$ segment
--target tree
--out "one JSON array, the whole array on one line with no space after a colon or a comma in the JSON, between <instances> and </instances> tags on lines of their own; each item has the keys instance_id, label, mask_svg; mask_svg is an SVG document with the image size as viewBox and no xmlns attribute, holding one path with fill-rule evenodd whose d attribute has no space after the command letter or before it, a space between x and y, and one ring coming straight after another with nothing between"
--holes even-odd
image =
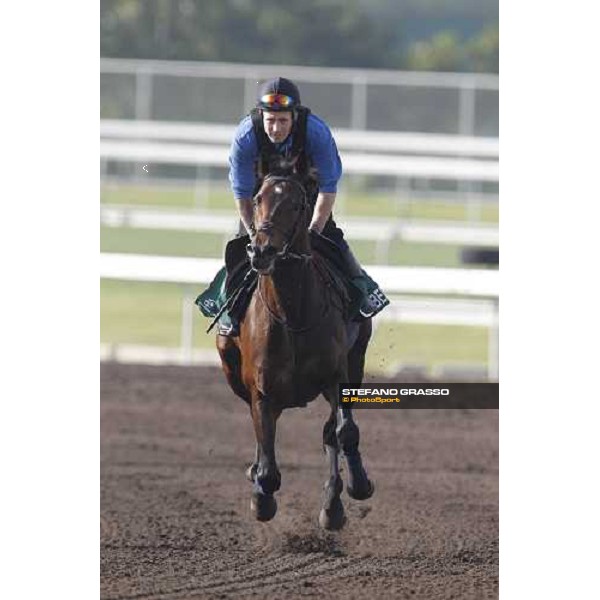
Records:
<instances>
[{"instance_id":1,"label":"tree","mask_svg":"<svg viewBox=\"0 0 600 600\"><path fill-rule=\"evenodd\" d=\"M408 63L408 67L415 70L438 71L461 71L464 61L464 50L462 45L456 34L450 31L445 31L435 35L430 41L420 42L415 43L409 50Z\"/></svg>"},{"instance_id":2,"label":"tree","mask_svg":"<svg viewBox=\"0 0 600 600\"><path fill-rule=\"evenodd\" d=\"M376 26L354 0L225 0L209 2L205 0L103 0L101 4L101 56L191 60L205 60L268 63L288 63L329 66L384 67L399 67L400 57L389 49L397 46L398 32L391 26Z\"/></svg>"},{"instance_id":3,"label":"tree","mask_svg":"<svg viewBox=\"0 0 600 600\"><path fill-rule=\"evenodd\" d=\"M499 73L499 30L497 25L485 29L477 36L471 39L467 46L466 51L469 68L471 71Z\"/></svg>"}]
</instances>

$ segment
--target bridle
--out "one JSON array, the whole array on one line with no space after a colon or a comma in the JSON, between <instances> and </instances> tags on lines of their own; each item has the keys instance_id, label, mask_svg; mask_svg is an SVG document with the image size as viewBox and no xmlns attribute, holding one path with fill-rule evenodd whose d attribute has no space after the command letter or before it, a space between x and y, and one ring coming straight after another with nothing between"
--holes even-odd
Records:
<instances>
[{"instance_id":1,"label":"bridle","mask_svg":"<svg viewBox=\"0 0 600 600\"><path fill-rule=\"evenodd\" d=\"M293 184L301 192L301 200L298 214L289 233L273 222L273 218L283 201L278 202L273 208L267 219L255 231L268 233L272 230L278 230L283 234L285 241L281 250L276 253L273 260L301 260L307 262L313 259L311 254L297 253L290 250L299 234L305 212L309 207L307 189L298 181L288 176L272 175L267 175L264 181L276 183L281 182ZM292 333L303 333L314 329L329 311L329 307L325 304L322 314L318 314L313 322L303 327L293 327L287 320L276 313L269 305L261 290L262 275L259 271L259 281L257 287L258 296L272 319L282 325ZM253 250L253 245L249 243L248 248L249 255ZM257 200L253 200L255 207Z\"/></svg>"},{"instance_id":2,"label":"bridle","mask_svg":"<svg viewBox=\"0 0 600 600\"><path fill-rule=\"evenodd\" d=\"M283 234L285 241L281 250L275 254L274 260L286 260L294 259L307 260L311 258L310 254L301 254L290 251L300 231L300 226L306 211L309 207L307 190L300 182L295 179L288 176L274 175L267 175L264 180L266 182L281 182L293 184L300 191L301 195L300 207L296 218L289 234L282 228L274 223L273 219L278 209L282 206L283 200L280 200L273 208L267 219L256 229L256 233L261 232L268 233L273 230L278 230ZM247 246L247 250L249 254L253 253L256 246L252 243ZM252 199L255 208L257 204L256 199Z\"/></svg>"}]
</instances>

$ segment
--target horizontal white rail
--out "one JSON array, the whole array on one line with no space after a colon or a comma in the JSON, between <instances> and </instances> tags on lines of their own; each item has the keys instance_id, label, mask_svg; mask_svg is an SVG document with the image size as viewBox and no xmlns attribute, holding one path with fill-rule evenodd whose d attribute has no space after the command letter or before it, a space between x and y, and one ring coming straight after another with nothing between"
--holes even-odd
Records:
<instances>
[{"instance_id":1,"label":"horizontal white rail","mask_svg":"<svg viewBox=\"0 0 600 600\"><path fill-rule=\"evenodd\" d=\"M388 240L398 239L410 242L420 242L497 247L499 242L498 226L470 224L451 224L439 222L407 222L372 217L366 218L347 217L342 220L337 219L338 225L342 227L347 237L352 240ZM200 231L209 233L232 234L237 230L238 216L234 212L218 214L199 210L180 210L176 212L166 210L112 205L101 205L101 223L107 226Z\"/></svg>"},{"instance_id":2,"label":"horizontal white rail","mask_svg":"<svg viewBox=\"0 0 600 600\"><path fill-rule=\"evenodd\" d=\"M455 88L464 86L483 89L499 90L499 76L492 74L386 70L378 69L334 68L315 67L294 65L285 65L286 76L299 81L331 83L361 83L383 85L400 85ZM102 58L100 63L101 73L126 73L130 74L143 73L157 75L190 77L240 78L252 80L270 78L283 69L281 65L210 62L175 61L155 60Z\"/></svg>"},{"instance_id":3,"label":"horizontal white rail","mask_svg":"<svg viewBox=\"0 0 600 600\"><path fill-rule=\"evenodd\" d=\"M411 294L498 298L499 294L499 272L494 270L430 268L426 267L396 267L376 265L370 265L364 267L387 294ZM210 282L223 264L222 259L208 259L109 253L101 253L100 258L100 277L108 279L180 283L185 284L205 284Z\"/></svg>"},{"instance_id":4,"label":"horizontal white rail","mask_svg":"<svg viewBox=\"0 0 600 600\"><path fill-rule=\"evenodd\" d=\"M488 376L490 380L498 380L498 306L499 280L497 271L404 267L365 266L370 274L393 300L392 304L377 317L375 325L381 320L420 323L455 325L485 326L489 327L488 350ZM100 257L100 274L102 278L119 280L180 283L185 286L182 308L181 345L175 356L180 363L191 364L197 357L193 345L193 298L196 292L191 286L209 283L222 265L221 259L202 259L103 253ZM433 298L393 297L394 294L415 294L433 296ZM112 348L104 358L118 358L117 349ZM156 360L156 356L142 358L135 352L135 360ZM463 296L453 298L447 296Z\"/></svg>"},{"instance_id":5,"label":"horizontal white rail","mask_svg":"<svg viewBox=\"0 0 600 600\"><path fill-rule=\"evenodd\" d=\"M360 131L345 129L333 129L338 148L342 151L347 150L354 151L454 155L476 156L482 158L499 158L499 143L497 138L471 137L466 136L419 133L407 133ZM137 139L219 144L230 145L236 130L235 125L200 123L180 123L138 120L101 120L101 138L112 138L133 140Z\"/></svg>"},{"instance_id":6,"label":"horizontal white rail","mask_svg":"<svg viewBox=\"0 0 600 600\"><path fill-rule=\"evenodd\" d=\"M450 158L434 157L389 155L345 152L342 157L344 170L349 173L353 173L464 181L483 181L499 182L499 166L497 162ZM228 167L229 148L224 146L173 144L162 142L137 142L108 140L100 140L100 154L102 159L153 163L188 164Z\"/></svg>"},{"instance_id":7,"label":"horizontal white rail","mask_svg":"<svg viewBox=\"0 0 600 600\"><path fill-rule=\"evenodd\" d=\"M437 298L419 298L400 296L392 296L390 305L378 315L377 320L390 321L396 321L423 324L456 325L490 327L495 326L495 306L492 300Z\"/></svg>"}]
</instances>

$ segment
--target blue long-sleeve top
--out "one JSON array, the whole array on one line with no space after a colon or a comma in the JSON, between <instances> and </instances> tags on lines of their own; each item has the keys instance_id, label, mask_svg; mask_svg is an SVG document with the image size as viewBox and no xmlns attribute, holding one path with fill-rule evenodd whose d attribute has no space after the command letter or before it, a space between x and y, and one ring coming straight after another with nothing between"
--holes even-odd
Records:
<instances>
[{"instance_id":1,"label":"blue long-sleeve top","mask_svg":"<svg viewBox=\"0 0 600 600\"><path fill-rule=\"evenodd\" d=\"M334 139L328 125L317 116L310 113L307 120L307 130L305 150L313 166L318 172L319 188L320 192L333 193L337 192L337 184L342 174L342 165ZM235 199L246 199L252 197L256 180L255 164L259 156L258 146L252 123L251 117L247 116L240 122L230 149L229 162L230 166L229 179ZM283 154L291 148L293 137L293 133L283 142L274 146Z\"/></svg>"}]
</instances>

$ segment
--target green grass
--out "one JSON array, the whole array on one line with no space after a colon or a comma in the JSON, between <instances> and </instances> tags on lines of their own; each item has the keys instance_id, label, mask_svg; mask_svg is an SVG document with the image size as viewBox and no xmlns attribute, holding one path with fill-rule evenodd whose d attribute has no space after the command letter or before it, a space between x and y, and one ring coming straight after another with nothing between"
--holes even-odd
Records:
<instances>
[{"instance_id":1,"label":"green grass","mask_svg":"<svg viewBox=\"0 0 600 600\"><path fill-rule=\"evenodd\" d=\"M232 236L187 231L101 227L101 252L110 252L149 254L171 256L202 257L210 257L214 258L223 257L224 241Z\"/></svg>"},{"instance_id":2,"label":"green grass","mask_svg":"<svg viewBox=\"0 0 600 600\"><path fill-rule=\"evenodd\" d=\"M463 364L485 363L487 358L488 330L484 327L445 325L427 325L404 323L381 322L377 327L367 354L367 370L372 372L383 370L397 362L425 365L430 369L444 363Z\"/></svg>"},{"instance_id":3,"label":"green grass","mask_svg":"<svg viewBox=\"0 0 600 600\"><path fill-rule=\"evenodd\" d=\"M101 284L101 342L106 343L136 344L175 347L179 346L183 288L175 284L131 283L104 280ZM381 371L398 362L423 364L431 368L442 363L485 363L487 351L487 328L431 325L395 324L381 322L367 356L367 368L372 372ZM101 251L195 257L222 258L224 243L229 236L188 231L101 227ZM437 220L463 220L467 219L466 206L454 202L428 201L399 202L390 195L368 195L355 193L340 197L338 214ZM192 189L164 189L133 186L103 186L102 203L148 206L162 206L174 209L198 206L207 209L233 210L233 201L224 186L211 188L210 193L199 203ZM460 247L446 244L418 244L395 241L390 246L389 263L397 265L460 267ZM203 333L210 322L196 310L195 319L194 343L197 348L214 348L214 336ZM363 264L377 263L376 242L360 241L352 243L353 250ZM484 205L482 221L498 222L498 205ZM201 289L193 291L194 298Z\"/></svg>"},{"instance_id":4,"label":"green grass","mask_svg":"<svg viewBox=\"0 0 600 600\"><path fill-rule=\"evenodd\" d=\"M101 343L153 345L164 347L175 347L179 346L183 293L183 287L178 285L103 280L101 284ZM479 327L403 324L380 322L377 328L367 355L367 371L372 372L382 371L398 362L425 365L430 369L440 364L453 363L485 363L487 354L487 329ZM194 333L194 347L199 348L214 348L214 334L204 334L210 321L195 310ZM191 291L193 298L202 289Z\"/></svg>"},{"instance_id":5,"label":"green grass","mask_svg":"<svg viewBox=\"0 0 600 600\"><path fill-rule=\"evenodd\" d=\"M149 187L130 185L120 185L117 187L106 185L101 187L101 202L108 204L115 204L145 206L165 206L175 208L179 208L184 207L188 208L194 206L194 197L193 190L189 189L164 189L160 187Z\"/></svg>"},{"instance_id":6,"label":"green grass","mask_svg":"<svg viewBox=\"0 0 600 600\"><path fill-rule=\"evenodd\" d=\"M101 227L101 252L133 253L192 257L219 258L223 256L224 244L230 236L187 231ZM395 241L390 245L389 264L400 265L454 267L461 267L460 246L444 244L423 244ZM353 250L360 261L364 264L380 263L376 250L376 243L368 241L357 241L352 243Z\"/></svg>"},{"instance_id":7,"label":"green grass","mask_svg":"<svg viewBox=\"0 0 600 600\"><path fill-rule=\"evenodd\" d=\"M408 219L449 220L468 220L468 208L465 203L437 200L433 195L431 199L407 200L398 199L392 194L369 194L356 192L338 195L335 213L340 215L390 217ZM230 193L223 185L214 185L204 194L196 198L194 188L170 188L150 187L133 185L104 185L101 189L101 203L146 206L162 206L174 209L200 207L204 209L234 210L234 202ZM498 223L498 204L486 202L482 207L480 222Z\"/></svg>"},{"instance_id":8,"label":"green grass","mask_svg":"<svg viewBox=\"0 0 600 600\"><path fill-rule=\"evenodd\" d=\"M344 214L355 216L367 216L390 217L415 220L467 221L469 216L466 203L438 200L434 198L428 199L400 199L390 194L350 194L341 200ZM480 221L486 223L498 223L498 205L494 203L487 203L482 206Z\"/></svg>"}]
</instances>

